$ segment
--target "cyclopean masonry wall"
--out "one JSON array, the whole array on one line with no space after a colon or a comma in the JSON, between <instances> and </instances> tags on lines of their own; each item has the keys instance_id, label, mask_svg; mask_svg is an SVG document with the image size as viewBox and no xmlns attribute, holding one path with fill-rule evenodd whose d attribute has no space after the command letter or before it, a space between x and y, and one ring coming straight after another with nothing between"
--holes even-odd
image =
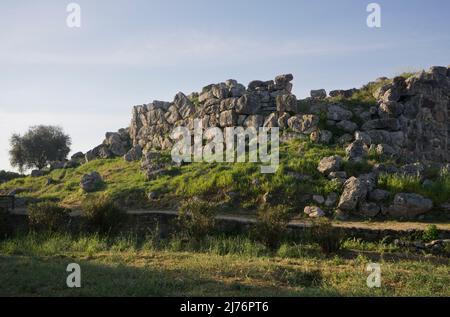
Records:
<instances>
[{"instance_id":1,"label":"cyclopean masonry wall","mask_svg":"<svg viewBox=\"0 0 450 317\"><path fill-rule=\"evenodd\" d=\"M327 98L324 90L311 91L311 98L300 101L292 93L292 75L281 75L270 81L253 81L246 87L234 80L204 87L200 93L193 93L187 96L180 92L175 97L173 102L154 101L153 103L134 107L129 132L134 147L131 151L166 150L171 149L172 141L169 136L175 126L185 126L193 128L193 119L201 119L204 128L237 126L250 127L279 127L286 138L310 137L314 142L351 144L350 154L356 160L371 148L383 155L390 155L406 162L450 162L449 141L448 135L450 128L449 114L450 106L450 69L445 67L433 67L428 71L417 74L407 79L398 76L389 84L382 86L375 94L379 106L368 109L362 106L346 107ZM354 89L346 91L330 91L330 96L340 96L347 98L359 90ZM328 131L337 129L343 132L338 136ZM321 118L325 118L325 125L319 123Z\"/></svg>"},{"instance_id":2,"label":"cyclopean masonry wall","mask_svg":"<svg viewBox=\"0 0 450 317\"><path fill-rule=\"evenodd\" d=\"M293 75L281 75L270 81L253 81L246 87L234 80L228 80L223 83L204 87L200 93L194 93L188 96L180 92L175 97L173 102L165 102L155 101L151 104L133 107L133 117L130 127L130 135L134 145L140 145L144 150L155 149L170 150L172 143L169 134L175 126L184 126L193 128L193 119L201 119L202 125L204 129L211 127L219 127L223 128L236 126L253 127L275 127L290 128L300 133L310 133L316 128L319 118L314 116L305 116L299 115L297 99L291 92Z\"/></svg>"},{"instance_id":3,"label":"cyclopean masonry wall","mask_svg":"<svg viewBox=\"0 0 450 317\"><path fill-rule=\"evenodd\" d=\"M377 112L377 119L368 121L362 126L362 130L368 132L377 143L385 143L393 146L399 153L401 157L408 161L421 161L450 162L450 141L449 137L450 125L449 113L450 109L450 69L445 67L434 67L428 72L423 72L406 80L401 77L395 78L392 84L383 87L377 92L376 96L380 103ZM379 131L387 131L388 133Z\"/></svg>"}]
</instances>

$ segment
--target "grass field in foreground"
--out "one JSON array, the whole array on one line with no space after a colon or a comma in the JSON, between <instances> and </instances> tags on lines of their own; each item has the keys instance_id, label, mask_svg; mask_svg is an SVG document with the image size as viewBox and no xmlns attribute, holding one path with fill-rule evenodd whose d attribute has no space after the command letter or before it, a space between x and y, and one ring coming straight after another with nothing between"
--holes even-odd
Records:
<instances>
[{"instance_id":1,"label":"grass field in foreground","mask_svg":"<svg viewBox=\"0 0 450 317\"><path fill-rule=\"evenodd\" d=\"M0 296L450 296L450 267L447 262L429 258L387 260L396 251L387 245L350 242L340 255L327 257L320 253L314 245L283 244L278 250L272 253L248 239L239 237L229 238L221 237L211 238L198 245L183 245L182 241L177 239L159 242L149 240L138 242L132 238L118 238L111 240L94 235L78 237L66 235L54 235L40 236L29 234L0 242ZM369 289L366 284L367 277L366 266L374 260L369 259L368 253L381 256L382 284L381 289ZM66 287L67 265L74 262L81 265L82 289L70 289ZM359 247L360 251L354 251L350 254L348 249Z\"/></svg>"}]
</instances>

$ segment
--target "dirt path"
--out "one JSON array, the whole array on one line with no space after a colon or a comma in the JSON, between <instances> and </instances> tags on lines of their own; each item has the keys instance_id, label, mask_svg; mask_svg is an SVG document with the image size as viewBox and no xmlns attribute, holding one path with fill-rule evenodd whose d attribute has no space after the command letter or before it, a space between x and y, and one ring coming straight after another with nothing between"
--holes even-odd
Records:
<instances>
[{"instance_id":1,"label":"dirt path","mask_svg":"<svg viewBox=\"0 0 450 317\"><path fill-rule=\"evenodd\" d=\"M394 230L398 231L419 230L424 230L430 225L434 224L441 230L450 231L450 223L426 222L419 222L407 221L403 222L397 221L375 221L371 222L367 221L334 221L333 225L337 227L348 228L368 229L373 230ZM256 217L251 215L229 214L218 214L217 219L222 220L239 222L244 223L256 223ZM165 215L176 216L179 212L168 210L128 210L127 213L131 215ZM294 220L288 225L298 227L310 227L312 222L307 220ZM11 213L17 215L26 215L26 209L16 209ZM73 211L70 215L75 217L80 215L81 211Z\"/></svg>"}]
</instances>

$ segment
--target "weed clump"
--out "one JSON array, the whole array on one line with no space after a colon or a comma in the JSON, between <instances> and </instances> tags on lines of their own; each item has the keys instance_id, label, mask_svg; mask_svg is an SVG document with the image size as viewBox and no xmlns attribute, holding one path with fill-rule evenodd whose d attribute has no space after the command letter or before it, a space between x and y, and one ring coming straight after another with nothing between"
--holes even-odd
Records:
<instances>
[{"instance_id":1,"label":"weed clump","mask_svg":"<svg viewBox=\"0 0 450 317\"><path fill-rule=\"evenodd\" d=\"M213 203L201 200L197 198L193 198L187 200L182 203L179 209L178 222L179 225L183 234L188 238L196 240L202 240L213 232L215 225L216 207Z\"/></svg>"},{"instance_id":2,"label":"weed clump","mask_svg":"<svg viewBox=\"0 0 450 317\"><path fill-rule=\"evenodd\" d=\"M257 218L257 223L254 230L254 235L256 239L262 243L268 248L272 250L278 249L281 243L283 235L286 231L290 218L289 214L285 206L271 206L265 205L258 211Z\"/></svg>"},{"instance_id":3,"label":"weed clump","mask_svg":"<svg viewBox=\"0 0 450 317\"><path fill-rule=\"evenodd\" d=\"M28 218L29 224L31 229L38 231L51 231L49 232L65 230L70 218L69 214L69 210L61 206L54 202L47 201L30 205L28 208Z\"/></svg>"},{"instance_id":4,"label":"weed clump","mask_svg":"<svg viewBox=\"0 0 450 317\"><path fill-rule=\"evenodd\" d=\"M341 248L343 244L343 233L341 229L333 227L332 223L328 220L324 220L320 219L314 223L311 229L311 235L314 242L318 244L323 252L328 255L338 252Z\"/></svg>"},{"instance_id":5,"label":"weed clump","mask_svg":"<svg viewBox=\"0 0 450 317\"><path fill-rule=\"evenodd\" d=\"M126 219L126 213L110 198L106 196L102 196L84 200L82 208L82 217L86 226L90 229L103 233L108 233L116 231L123 223Z\"/></svg>"}]
</instances>

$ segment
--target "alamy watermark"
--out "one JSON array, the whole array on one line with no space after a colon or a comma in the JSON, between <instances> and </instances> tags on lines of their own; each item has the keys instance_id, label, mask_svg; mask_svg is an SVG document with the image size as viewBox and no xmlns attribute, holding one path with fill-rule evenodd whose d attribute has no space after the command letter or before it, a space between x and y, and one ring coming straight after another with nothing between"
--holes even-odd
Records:
<instances>
[{"instance_id":1,"label":"alamy watermark","mask_svg":"<svg viewBox=\"0 0 450 317\"><path fill-rule=\"evenodd\" d=\"M200 119L195 119L193 123L193 131L187 127L180 126L175 128L170 135L171 139L176 142L171 151L173 161L177 163L188 162L206 162L210 163L217 162L237 163L250 162L255 163L259 162L267 165L261 166L261 172L265 174L275 173L279 165L279 128L270 128L264 127L257 129L253 127L244 128L242 127L228 127L223 129L216 127L212 127L204 130Z\"/></svg>"},{"instance_id":2,"label":"alamy watermark","mask_svg":"<svg viewBox=\"0 0 450 317\"><path fill-rule=\"evenodd\" d=\"M67 266L66 271L70 273L66 279L66 283L67 287L72 288L81 288L81 268L79 264L75 263L72 263Z\"/></svg>"},{"instance_id":3,"label":"alamy watermark","mask_svg":"<svg viewBox=\"0 0 450 317\"><path fill-rule=\"evenodd\" d=\"M367 265L366 270L367 272L371 272L366 281L367 285L367 287L372 288L381 288L381 265L377 263L372 263Z\"/></svg>"},{"instance_id":4,"label":"alamy watermark","mask_svg":"<svg viewBox=\"0 0 450 317\"><path fill-rule=\"evenodd\" d=\"M381 28L381 8L380 4L376 3L370 3L369 5L368 3L366 10L370 13L367 18L366 22L368 27L371 28Z\"/></svg>"},{"instance_id":5,"label":"alamy watermark","mask_svg":"<svg viewBox=\"0 0 450 317\"><path fill-rule=\"evenodd\" d=\"M67 13L69 13L66 19L66 21L67 27L72 28L81 28L81 6L77 3L72 2L74 3L69 3L66 8Z\"/></svg>"}]
</instances>

